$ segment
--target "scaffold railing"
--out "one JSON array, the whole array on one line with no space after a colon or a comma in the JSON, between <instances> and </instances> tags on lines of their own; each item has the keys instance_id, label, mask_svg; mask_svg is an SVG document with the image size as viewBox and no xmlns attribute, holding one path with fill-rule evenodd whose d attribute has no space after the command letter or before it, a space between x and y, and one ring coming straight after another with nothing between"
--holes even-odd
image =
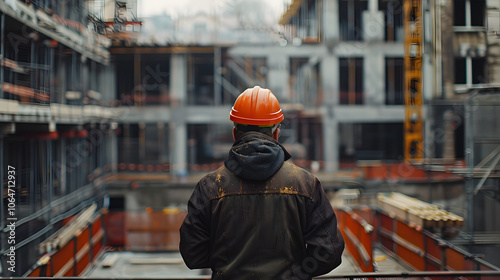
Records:
<instances>
[{"instance_id":1,"label":"scaffold railing","mask_svg":"<svg viewBox=\"0 0 500 280\"><path fill-rule=\"evenodd\" d=\"M500 275L500 271L411 271L407 272L385 272L355 273L351 274L320 276L313 278L316 279L332 280L337 279L353 280L358 279L375 279L373 280L382 279L386 280L407 279L429 279L442 280L463 279L468 278L482 280L499 279ZM208 276L188 276L190 277L164 278L161 279L178 280L207 280L212 279ZM130 280L134 279L147 280L156 280L159 278L147 277L119 277L111 279L123 279ZM51 277L50 280L76 280L82 278L76 277ZM88 280L107 280L111 278L88 277L84 278ZM16 277L12 277L8 279L18 280L25 279L27 278ZM37 277L32 277L29 279L37 279Z\"/></svg>"}]
</instances>

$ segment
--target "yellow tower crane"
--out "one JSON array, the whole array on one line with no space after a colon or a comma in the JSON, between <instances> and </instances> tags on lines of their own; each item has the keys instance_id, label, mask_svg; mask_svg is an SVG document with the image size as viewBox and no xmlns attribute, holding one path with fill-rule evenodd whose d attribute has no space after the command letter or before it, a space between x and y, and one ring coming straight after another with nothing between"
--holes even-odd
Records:
<instances>
[{"instance_id":1,"label":"yellow tower crane","mask_svg":"<svg viewBox=\"0 0 500 280\"><path fill-rule=\"evenodd\" d=\"M422 75L423 34L421 0L404 0L404 23L405 37L404 44L405 48L404 69L404 81L405 113L405 124L404 128L405 134L405 161L409 163L412 162L418 162L422 160L424 156L423 133L423 110Z\"/></svg>"}]
</instances>

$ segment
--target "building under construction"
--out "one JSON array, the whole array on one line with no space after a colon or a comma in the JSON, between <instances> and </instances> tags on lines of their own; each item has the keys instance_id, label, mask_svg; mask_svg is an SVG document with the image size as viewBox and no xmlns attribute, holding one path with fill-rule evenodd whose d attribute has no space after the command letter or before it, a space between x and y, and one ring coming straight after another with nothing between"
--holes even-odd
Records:
<instances>
[{"instance_id":1,"label":"building under construction","mask_svg":"<svg viewBox=\"0 0 500 280\"><path fill-rule=\"evenodd\" d=\"M253 41L224 40L217 17L179 18L168 30L191 24L200 41L182 42L172 39L165 43L141 41L142 20L137 12L140 1L116 1L0 0L0 173L3 197L0 208L0 276L29 276L42 277L83 276L92 278L159 277L170 279L209 279L211 271L189 271L178 254L179 227L186 213L188 200L199 178L222 165L233 142L228 112L241 91L259 84L275 93L285 113L280 141L292 155L293 162L318 176L334 207L346 244L343 265L326 276L335 279L362 277L456 279L461 275L494 280L500 276L500 178L500 3L496 0L291 0L269 40Z\"/></svg>"}]
</instances>

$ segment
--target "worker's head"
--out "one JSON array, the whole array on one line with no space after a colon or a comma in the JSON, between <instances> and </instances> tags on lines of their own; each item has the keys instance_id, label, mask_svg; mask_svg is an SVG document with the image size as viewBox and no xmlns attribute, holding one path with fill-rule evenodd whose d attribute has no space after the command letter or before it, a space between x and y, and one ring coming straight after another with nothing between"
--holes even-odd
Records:
<instances>
[{"instance_id":1,"label":"worker's head","mask_svg":"<svg viewBox=\"0 0 500 280\"><path fill-rule=\"evenodd\" d=\"M233 132L233 136L235 140L246 132L253 131L261 132L270 136L277 140L279 135L280 127L280 123L284 118L281 108L277 99L270 90L261 88L258 85L253 88L246 89L236 100L230 114L230 120L234 122Z\"/></svg>"}]
</instances>

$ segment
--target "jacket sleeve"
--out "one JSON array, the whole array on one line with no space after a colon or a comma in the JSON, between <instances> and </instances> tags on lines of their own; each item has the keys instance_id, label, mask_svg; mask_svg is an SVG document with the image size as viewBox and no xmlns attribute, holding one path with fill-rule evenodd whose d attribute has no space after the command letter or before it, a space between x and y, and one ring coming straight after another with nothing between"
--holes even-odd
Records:
<instances>
[{"instance_id":1,"label":"jacket sleeve","mask_svg":"<svg viewBox=\"0 0 500 280\"><path fill-rule=\"evenodd\" d=\"M188 212L180 229L180 252L186 265L191 269L208 268L209 266L210 250L210 216L209 201L203 194L199 183L198 183L188 203Z\"/></svg>"},{"instance_id":2,"label":"jacket sleeve","mask_svg":"<svg viewBox=\"0 0 500 280\"><path fill-rule=\"evenodd\" d=\"M324 274L329 272L341 264L341 258L344 248L344 240L337 226L337 220L334 211L318 179L315 179L315 186L312 199L307 206L307 223L305 236L305 241L307 245L307 258L303 261L302 265L305 272L309 273L312 277Z\"/></svg>"}]
</instances>

